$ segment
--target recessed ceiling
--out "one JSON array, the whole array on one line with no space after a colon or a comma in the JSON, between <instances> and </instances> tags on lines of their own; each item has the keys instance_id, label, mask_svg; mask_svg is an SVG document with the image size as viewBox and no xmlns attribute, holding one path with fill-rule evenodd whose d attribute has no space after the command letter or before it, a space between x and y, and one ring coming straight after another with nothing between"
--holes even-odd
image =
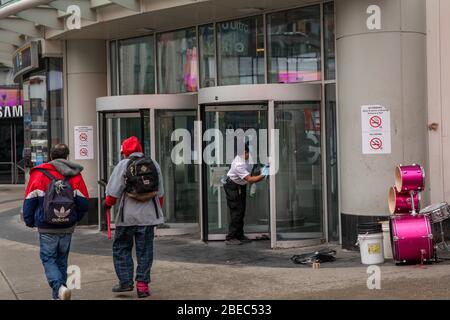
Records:
<instances>
[{"instance_id":1,"label":"recessed ceiling","mask_svg":"<svg viewBox=\"0 0 450 320\"><path fill-rule=\"evenodd\" d=\"M156 31L159 32L224 20L276 10L279 10L306 5L319 2L315 0L211 0L150 12L135 14L124 18L98 23L94 23L79 30L68 31L48 38L55 39L116 39L137 36ZM111 6L108 10L112 10Z\"/></svg>"}]
</instances>

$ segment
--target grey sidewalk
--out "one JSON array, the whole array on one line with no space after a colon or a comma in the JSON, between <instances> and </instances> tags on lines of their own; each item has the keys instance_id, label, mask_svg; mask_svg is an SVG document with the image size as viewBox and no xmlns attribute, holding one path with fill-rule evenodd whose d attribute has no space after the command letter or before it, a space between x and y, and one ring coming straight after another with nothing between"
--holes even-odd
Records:
<instances>
[{"instance_id":1,"label":"grey sidewalk","mask_svg":"<svg viewBox=\"0 0 450 320\"><path fill-rule=\"evenodd\" d=\"M222 242L203 243L195 237L181 236L177 237L161 237L155 240L155 261L152 271L152 279L151 288L154 295L149 299L420 299L450 299L450 265L446 262L426 266L422 268L418 266L395 266L390 261L381 266L382 276L381 290L368 290L366 284L368 276L366 266L360 265L359 253L342 251L338 246L328 245L338 250L337 261L329 264L323 264L321 269L315 270L309 267L296 265L289 260L292 255L317 250L312 248L273 250L269 249L269 241L257 241L243 246L229 247ZM21 224L18 217L18 208L0 213L0 299L50 299L50 293L39 259L36 232L28 229ZM69 264L78 265L82 271L81 290L74 290L73 299L136 299L135 292L115 296L110 289L116 282L111 255L111 241L106 240L106 234L98 233L94 228L80 227L75 234Z\"/></svg>"}]
</instances>

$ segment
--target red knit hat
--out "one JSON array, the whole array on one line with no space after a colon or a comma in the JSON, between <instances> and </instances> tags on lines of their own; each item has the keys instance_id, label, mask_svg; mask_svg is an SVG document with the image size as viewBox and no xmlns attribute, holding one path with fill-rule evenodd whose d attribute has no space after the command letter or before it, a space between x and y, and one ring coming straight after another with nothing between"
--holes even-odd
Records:
<instances>
[{"instance_id":1,"label":"red knit hat","mask_svg":"<svg viewBox=\"0 0 450 320\"><path fill-rule=\"evenodd\" d=\"M137 137L133 136L129 138L125 140L124 140L121 146L121 153L126 157L135 152L143 152L142 146Z\"/></svg>"}]
</instances>

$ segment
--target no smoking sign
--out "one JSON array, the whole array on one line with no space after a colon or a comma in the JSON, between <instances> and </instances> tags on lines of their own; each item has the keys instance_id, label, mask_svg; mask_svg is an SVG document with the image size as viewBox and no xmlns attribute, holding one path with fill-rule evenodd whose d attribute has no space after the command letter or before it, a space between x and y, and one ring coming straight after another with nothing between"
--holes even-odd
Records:
<instances>
[{"instance_id":1,"label":"no smoking sign","mask_svg":"<svg viewBox=\"0 0 450 320\"><path fill-rule=\"evenodd\" d=\"M93 126L75 126L74 129L75 151L75 160L83 160L94 159L94 145Z\"/></svg>"},{"instance_id":2,"label":"no smoking sign","mask_svg":"<svg viewBox=\"0 0 450 320\"><path fill-rule=\"evenodd\" d=\"M361 107L361 118L362 140L362 148L363 154L391 154L391 139L390 116L390 112L388 108L380 105L366 105Z\"/></svg>"},{"instance_id":3,"label":"no smoking sign","mask_svg":"<svg viewBox=\"0 0 450 320\"><path fill-rule=\"evenodd\" d=\"M79 137L80 139L80 141L87 141L88 139L88 134L83 132L84 133L81 133Z\"/></svg>"},{"instance_id":4,"label":"no smoking sign","mask_svg":"<svg viewBox=\"0 0 450 320\"><path fill-rule=\"evenodd\" d=\"M369 121L370 126L375 129L378 128L380 128L382 125L382 119L378 116L372 116Z\"/></svg>"},{"instance_id":5,"label":"no smoking sign","mask_svg":"<svg viewBox=\"0 0 450 320\"><path fill-rule=\"evenodd\" d=\"M374 150L381 150L383 146L383 143L381 139L379 138L372 138L369 143L370 144L370 148Z\"/></svg>"}]
</instances>

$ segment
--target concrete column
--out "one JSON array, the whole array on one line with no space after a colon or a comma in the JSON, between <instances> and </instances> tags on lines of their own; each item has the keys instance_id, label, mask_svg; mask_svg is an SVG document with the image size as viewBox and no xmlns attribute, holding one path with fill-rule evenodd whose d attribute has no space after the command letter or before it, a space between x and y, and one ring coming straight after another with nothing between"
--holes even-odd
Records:
<instances>
[{"instance_id":1,"label":"concrete column","mask_svg":"<svg viewBox=\"0 0 450 320\"><path fill-rule=\"evenodd\" d=\"M104 40L67 40L65 48L66 102L67 107L66 112L66 130L67 142L71 150L70 159L79 163L84 166L83 175L88 188L89 194L92 199L87 223L96 223L97 215L97 202L98 192L97 185L98 161L96 137L97 127L96 102L96 98L107 95L107 64L106 45ZM94 160L75 160L74 126L93 126L94 130Z\"/></svg>"},{"instance_id":2,"label":"concrete column","mask_svg":"<svg viewBox=\"0 0 450 320\"><path fill-rule=\"evenodd\" d=\"M394 184L394 169L399 164L417 163L422 165L428 173L427 157L426 42L426 8L424 0L336 0L336 16L339 118L340 184L343 247L351 247L356 241L356 223L376 220L380 216L388 216L388 188ZM392 154L376 155L363 155L362 150L362 138L361 109L362 105L382 105L390 109ZM379 6L381 23L380 29L369 30L367 20L372 15L366 12L370 5ZM422 204L427 204L428 192L424 192Z\"/></svg>"}]
</instances>

